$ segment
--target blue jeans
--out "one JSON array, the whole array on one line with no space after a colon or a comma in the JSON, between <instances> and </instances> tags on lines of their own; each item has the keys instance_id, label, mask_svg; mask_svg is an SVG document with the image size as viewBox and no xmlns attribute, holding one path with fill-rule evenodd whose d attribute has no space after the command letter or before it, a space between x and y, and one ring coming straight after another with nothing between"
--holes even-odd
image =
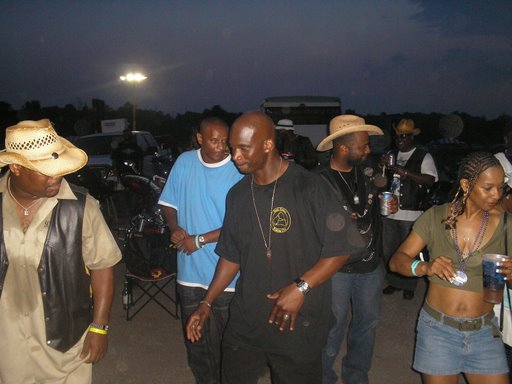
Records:
<instances>
[{"instance_id":1,"label":"blue jeans","mask_svg":"<svg viewBox=\"0 0 512 384\"><path fill-rule=\"evenodd\" d=\"M475 374L504 374L509 372L503 343L500 337L494 337L492 325L486 325L476 331L460 331L442 323L432 317L422 307L417 324L417 335L413 368L417 371L431 375L455 375L461 372ZM457 321L474 320L473 318L459 318L444 315ZM493 320L496 327L497 320L495 316Z\"/></svg>"},{"instance_id":2,"label":"blue jeans","mask_svg":"<svg viewBox=\"0 0 512 384\"><path fill-rule=\"evenodd\" d=\"M324 384L335 384L338 378L333 366L344 338L349 310L352 304L352 317L348 331L347 340L347 353L342 362L342 376L344 384L368 384L368 373L371 366L377 324L380 314L380 304L381 292L384 279L384 267L380 264L376 270L368 273L336 273L332 278L332 310L336 319L336 323L329 333L327 343L322 353L323 379Z\"/></svg>"},{"instance_id":3,"label":"blue jeans","mask_svg":"<svg viewBox=\"0 0 512 384\"><path fill-rule=\"evenodd\" d=\"M198 384L216 384L220 383L221 373L221 347L222 337L229 315L229 304L235 292L225 292L219 295L216 300L212 303L212 311L204 326L201 339L193 344L186 337L186 333L185 326L189 316L195 311L201 300L203 300L206 293L205 289L198 287L189 287L178 284L177 289L180 302L183 333L185 337L185 344L187 351L188 364L191 369Z\"/></svg>"},{"instance_id":4,"label":"blue jeans","mask_svg":"<svg viewBox=\"0 0 512 384\"><path fill-rule=\"evenodd\" d=\"M388 284L396 288L413 291L416 289L418 277L407 277L390 271L388 265L391 258L395 252L411 231L414 221L406 221L383 218L382 234L383 244L383 251L387 273L386 276L386 280Z\"/></svg>"}]
</instances>

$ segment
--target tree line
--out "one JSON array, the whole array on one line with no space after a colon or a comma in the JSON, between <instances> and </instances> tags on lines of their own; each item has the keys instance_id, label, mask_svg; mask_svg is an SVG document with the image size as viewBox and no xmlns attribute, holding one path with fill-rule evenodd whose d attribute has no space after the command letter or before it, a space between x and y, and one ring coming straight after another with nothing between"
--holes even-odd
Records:
<instances>
[{"instance_id":1,"label":"tree line","mask_svg":"<svg viewBox=\"0 0 512 384\"><path fill-rule=\"evenodd\" d=\"M43 118L48 118L53 122L58 133L63 136L70 138L92 133L100 132L100 120L109 119L125 118L130 122L132 117L132 104L126 103L117 109L110 108L103 100L93 99L90 105L76 106L69 103L63 107L53 106L44 108L38 100L27 101L19 110L15 110L9 103L0 101L0 141L2 148L5 138L5 128L23 120L37 120ZM184 113L179 113L174 116L164 112L146 109L137 109L137 129L149 131L162 142L166 143L171 147L185 147L189 145L191 137L198 127L201 120L207 117L215 116L224 120L230 125L242 112L228 112L218 105L214 105L211 109L206 109L201 112L188 111ZM481 116L473 116L467 113L455 111L451 114L459 116L463 123L464 129L457 139L468 144L492 147L503 143L503 136L502 131L507 124L511 124L511 116L504 114L494 119L489 120ZM417 127L421 128L422 132L418 138L419 142L425 144L443 137L444 133L440 126L441 121L445 115L440 113L412 113L388 114L384 112L378 115L365 115L366 122L380 127L384 130L391 132L393 127L400 119L405 117L413 119ZM353 110L346 110L345 113L358 114Z\"/></svg>"}]
</instances>

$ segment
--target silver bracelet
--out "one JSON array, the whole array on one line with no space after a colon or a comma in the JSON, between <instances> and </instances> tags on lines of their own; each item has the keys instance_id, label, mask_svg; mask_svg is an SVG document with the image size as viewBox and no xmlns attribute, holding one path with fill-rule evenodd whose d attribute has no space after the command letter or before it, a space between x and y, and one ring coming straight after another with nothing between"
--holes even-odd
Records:
<instances>
[{"instance_id":1,"label":"silver bracelet","mask_svg":"<svg viewBox=\"0 0 512 384\"><path fill-rule=\"evenodd\" d=\"M208 302L204 300L202 300L198 303L200 304L204 304L207 305L211 310L212 306L209 302Z\"/></svg>"}]
</instances>

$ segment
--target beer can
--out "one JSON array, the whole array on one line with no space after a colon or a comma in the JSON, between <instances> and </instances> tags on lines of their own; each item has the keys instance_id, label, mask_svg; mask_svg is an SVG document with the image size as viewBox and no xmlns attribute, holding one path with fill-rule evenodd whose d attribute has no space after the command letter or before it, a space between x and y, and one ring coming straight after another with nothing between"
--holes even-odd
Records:
<instances>
[{"instance_id":1,"label":"beer can","mask_svg":"<svg viewBox=\"0 0 512 384\"><path fill-rule=\"evenodd\" d=\"M388 191L382 192L382 197L380 201L380 211L381 215L386 216L387 216L391 213L388 206L389 201L393 198L393 194Z\"/></svg>"},{"instance_id":2,"label":"beer can","mask_svg":"<svg viewBox=\"0 0 512 384\"><path fill-rule=\"evenodd\" d=\"M388 153L388 166L395 166L396 164L396 155L393 153Z\"/></svg>"}]
</instances>

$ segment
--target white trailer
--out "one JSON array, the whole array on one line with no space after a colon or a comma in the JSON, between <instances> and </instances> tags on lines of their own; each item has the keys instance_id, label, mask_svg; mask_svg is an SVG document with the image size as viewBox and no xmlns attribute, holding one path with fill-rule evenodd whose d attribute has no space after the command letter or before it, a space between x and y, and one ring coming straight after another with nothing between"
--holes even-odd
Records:
<instances>
[{"instance_id":1,"label":"white trailer","mask_svg":"<svg viewBox=\"0 0 512 384\"><path fill-rule=\"evenodd\" d=\"M295 132L300 135L309 137L312 143L315 148L328 134L328 125L331 119L336 116L341 114L341 101L339 97L316 96L285 96L283 97L268 97L264 99L260 107L261 111L273 119L275 125L281 119L289 119L293 120Z\"/></svg>"},{"instance_id":2,"label":"white trailer","mask_svg":"<svg viewBox=\"0 0 512 384\"><path fill-rule=\"evenodd\" d=\"M129 128L128 120L123 118L118 119L102 120L101 121L101 132L104 133L117 133L122 132L127 129Z\"/></svg>"}]
</instances>

